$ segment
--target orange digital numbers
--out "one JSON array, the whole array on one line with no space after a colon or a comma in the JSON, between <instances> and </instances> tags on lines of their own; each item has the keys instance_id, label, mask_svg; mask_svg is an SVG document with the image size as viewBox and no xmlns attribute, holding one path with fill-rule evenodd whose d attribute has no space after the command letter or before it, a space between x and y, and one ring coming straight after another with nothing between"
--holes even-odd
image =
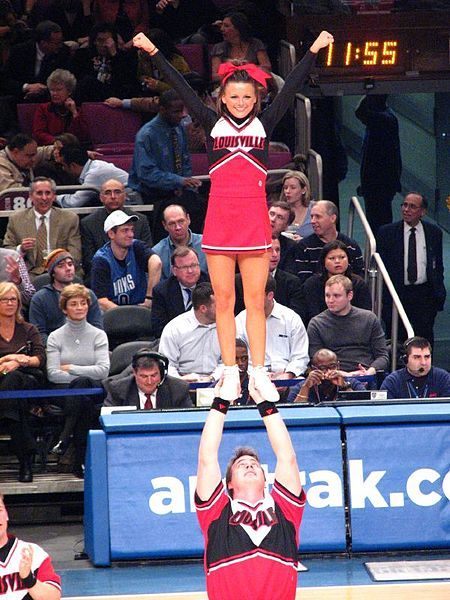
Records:
<instances>
[{"instance_id":1,"label":"orange digital numbers","mask_svg":"<svg viewBox=\"0 0 450 600\"><path fill-rule=\"evenodd\" d=\"M383 45L381 65L397 65L397 52L398 42L394 40L389 41L384 41Z\"/></svg>"},{"instance_id":2,"label":"orange digital numbers","mask_svg":"<svg viewBox=\"0 0 450 600\"><path fill-rule=\"evenodd\" d=\"M378 53L379 41L365 41L363 65L368 66L378 65Z\"/></svg>"},{"instance_id":3,"label":"orange digital numbers","mask_svg":"<svg viewBox=\"0 0 450 600\"><path fill-rule=\"evenodd\" d=\"M399 47L400 42L394 39L382 40L373 40L366 40L338 41L329 45L323 59L322 65L331 68L353 68L361 67L369 69L376 67L381 67L398 66L400 48Z\"/></svg>"},{"instance_id":4,"label":"orange digital numbers","mask_svg":"<svg viewBox=\"0 0 450 600\"><path fill-rule=\"evenodd\" d=\"M332 66L333 62L333 55L334 47L334 43L330 43L328 47L327 53L326 66Z\"/></svg>"}]
</instances>

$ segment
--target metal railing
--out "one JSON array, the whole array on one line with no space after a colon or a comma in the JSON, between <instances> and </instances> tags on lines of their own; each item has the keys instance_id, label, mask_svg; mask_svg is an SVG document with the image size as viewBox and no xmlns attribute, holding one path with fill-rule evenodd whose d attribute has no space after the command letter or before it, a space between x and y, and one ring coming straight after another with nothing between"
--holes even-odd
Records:
<instances>
[{"instance_id":1,"label":"metal railing","mask_svg":"<svg viewBox=\"0 0 450 600\"><path fill-rule=\"evenodd\" d=\"M350 200L347 225L347 235L353 239L353 234L355 214L356 213L360 219L363 226L365 236L364 261L365 281L369 282L369 273L371 258L376 251L376 242L375 237L368 222L364 211L357 197L353 196ZM369 284L372 296L372 305L374 305L375 295L375 284Z\"/></svg>"},{"instance_id":2,"label":"metal railing","mask_svg":"<svg viewBox=\"0 0 450 600\"><path fill-rule=\"evenodd\" d=\"M353 234L355 214L358 216L363 226L365 238L364 260L365 270L365 279L369 286L372 300L372 309L381 321L382 311L382 306L383 290L385 285L392 300L392 315L390 336L391 342L391 371L395 370L397 366L398 330L399 317L406 331L407 338L414 337L414 331L402 304L389 274L380 255L376 251L376 241L363 209L358 199L354 196L350 199L347 229L347 235L352 238Z\"/></svg>"},{"instance_id":3,"label":"metal railing","mask_svg":"<svg viewBox=\"0 0 450 600\"><path fill-rule=\"evenodd\" d=\"M391 370L393 371L397 368L398 328L398 322L399 316L406 331L407 339L414 337L414 331L402 304L389 274L383 262L381 257L378 253L374 253L372 260L376 274L376 296L377 302L375 307L375 311L379 319L381 319L382 305L383 285L385 285L392 299L392 314L390 338L391 340Z\"/></svg>"}]
</instances>

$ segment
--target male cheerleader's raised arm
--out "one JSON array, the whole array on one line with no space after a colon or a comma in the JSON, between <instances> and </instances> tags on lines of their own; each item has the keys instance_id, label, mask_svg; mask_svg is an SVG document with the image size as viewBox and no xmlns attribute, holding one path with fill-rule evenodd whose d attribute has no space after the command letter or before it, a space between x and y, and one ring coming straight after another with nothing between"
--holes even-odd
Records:
<instances>
[{"instance_id":1,"label":"male cheerleader's raised arm","mask_svg":"<svg viewBox=\"0 0 450 600\"><path fill-rule=\"evenodd\" d=\"M249 394L255 402L264 422L272 449L276 457L275 479L292 493L299 497L302 489L296 455L288 430L275 404L264 399L255 387L253 378L250 378L249 387Z\"/></svg>"},{"instance_id":2,"label":"male cheerleader's raised arm","mask_svg":"<svg viewBox=\"0 0 450 600\"><path fill-rule=\"evenodd\" d=\"M230 402L219 398L220 388L223 378L222 376L215 388L215 397L205 423L200 440L198 456L197 485L196 490L199 497L204 500L210 498L219 483L221 479L221 472L218 457L218 453L222 437L225 419L230 403Z\"/></svg>"}]
</instances>

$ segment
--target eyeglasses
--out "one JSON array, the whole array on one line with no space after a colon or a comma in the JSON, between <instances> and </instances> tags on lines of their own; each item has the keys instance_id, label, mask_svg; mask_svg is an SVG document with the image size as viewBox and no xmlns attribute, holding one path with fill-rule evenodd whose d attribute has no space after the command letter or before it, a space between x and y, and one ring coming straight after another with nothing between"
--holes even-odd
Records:
<instances>
[{"instance_id":1,"label":"eyeglasses","mask_svg":"<svg viewBox=\"0 0 450 600\"><path fill-rule=\"evenodd\" d=\"M199 268L199 263L191 263L191 264L183 266L180 266L174 265L174 268L183 271L193 270Z\"/></svg>"},{"instance_id":2,"label":"eyeglasses","mask_svg":"<svg viewBox=\"0 0 450 600\"><path fill-rule=\"evenodd\" d=\"M18 301L17 297L8 297L4 298L0 298L0 303L3 304L13 304L17 302Z\"/></svg>"},{"instance_id":3,"label":"eyeglasses","mask_svg":"<svg viewBox=\"0 0 450 600\"><path fill-rule=\"evenodd\" d=\"M418 206L414 204L405 202L404 201L401 205L401 207L405 209L418 210L422 208L422 206Z\"/></svg>"},{"instance_id":4,"label":"eyeglasses","mask_svg":"<svg viewBox=\"0 0 450 600\"><path fill-rule=\"evenodd\" d=\"M115 190L105 190L101 192L102 195L110 197L111 196L116 195L120 195L125 193L125 190L117 189L113 189Z\"/></svg>"},{"instance_id":5,"label":"eyeglasses","mask_svg":"<svg viewBox=\"0 0 450 600\"><path fill-rule=\"evenodd\" d=\"M314 365L312 367L313 370L318 370L324 372L326 372L330 370L334 370L338 368L340 366L336 363L329 363L331 364L318 366Z\"/></svg>"},{"instance_id":6,"label":"eyeglasses","mask_svg":"<svg viewBox=\"0 0 450 600\"><path fill-rule=\"evenodd\" d=\"M188 220L184 218L176 221L172 221L166 222L166 226L170 228L179 227L181 227L185 225L187 221Z\"/></svg>"}]
</instances>

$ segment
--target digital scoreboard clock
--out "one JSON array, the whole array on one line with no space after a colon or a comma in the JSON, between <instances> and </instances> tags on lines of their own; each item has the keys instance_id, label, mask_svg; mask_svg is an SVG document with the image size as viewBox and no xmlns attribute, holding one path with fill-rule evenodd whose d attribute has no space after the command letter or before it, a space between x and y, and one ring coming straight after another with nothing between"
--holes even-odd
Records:
<instances>
[{"instance_id":1,"label":"digital scoreboard clock","mask_svg":"<svg viewBox=\"0 0 450 600\"><path fill-rule=\"evenodd\" d=\"M310 93L330 95L348 93L358 94L367 90L369 85L377 86L381 93L390 93L396 89L403 93L412 92L450 91L450 10L437 11L385 12L367 14L335 15L303 14L301 7L294 4L290 13L285 12L286 41L293 45L297 53L297 60L303 55L305 50L322 30L331 31L335 42L318 53L316 66L311 77Z\"/></svg>"},{"instance_id":2,"label":"digital scoreboard clock","mask_svg":"<svg viewBox=\"0 0 450 600\"><path fill-rule=\"evenodd\" d=\"M380 39L351 39L336 41L321 52L318 61L318 65L325 70L333 71L337 70L341 71L366 70L370 73L377 72L393 72L405 69L404 58L404 46L400 38L388 37Z\"/></svg>"}]
</instances>

